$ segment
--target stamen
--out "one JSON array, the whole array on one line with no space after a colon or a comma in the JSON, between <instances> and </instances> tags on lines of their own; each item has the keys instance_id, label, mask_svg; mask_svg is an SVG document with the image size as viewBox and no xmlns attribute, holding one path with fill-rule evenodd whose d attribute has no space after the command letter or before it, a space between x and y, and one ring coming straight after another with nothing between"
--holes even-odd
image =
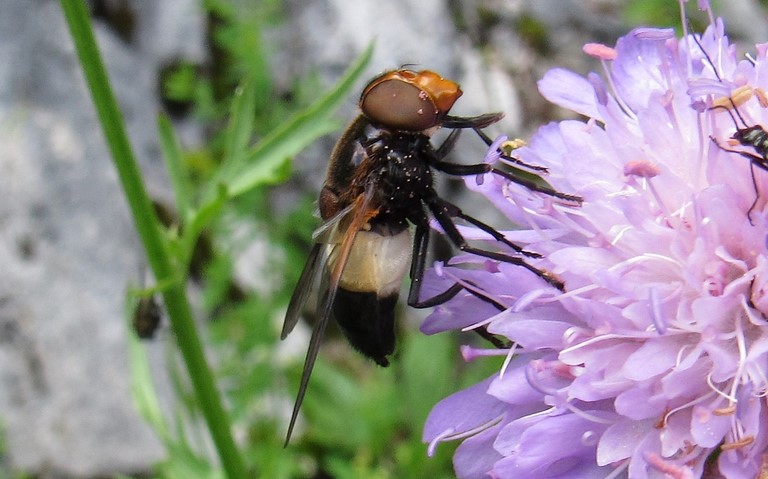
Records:
<instances>
[{"instance_id":1,"label":"stamen","mask_svg":"<svg viewBox=\"0 0 768 479\"><path fill-rule=\"evenodd\" d=\"M651 306L651 317L654 325L660 336L663 335L667 332L667 321L662 312L661 304L662 302L657 288L651 287L649 290L649 302Z\"/></svg>"},{"instance_id":2,"label":"stamen","mask_svg":"<svg viewBox=\"0 0 768 479\"><path fill-rule=\"evenodd\" d=\"M717 408L712 411L713 415L718 416L729 416L733 415L736 411L736 405L734 404L729 405L729 406L721 408Z\"/></svg>"},{"instance_id":3,"label":"stamen","mask_svg":"<svg viewBox=\"0 0 768 479\"><path fill-rule=\"evenodd\" d=\"M548 365L543 360L533 360L524 368L525 376L528 383L533 389L544 395L556 396L558 392L556 388L547 387L540 382L537 374L536 373L541 370L548 369Z\"/></svg>"},{"instance_id":4,"label":"stamen","mask_svg":"<svg viewBox=\"0 0 768 479\"><path fill-rule=\"evenodd\" d=\"M494 164L501 158L502 152L501 148L507 141L508 137L504 135L499 135L489 146L486 152L483 162L489 164Z\"/></svg>"},{"instance_id":5,"label":"stamen","mask_svg":"<svg viewBox=\"0 0 768 479\"><path fill-rule=\"evenodd\" d=\"M675 33L674 29L670 28L641 28L643 27L635 29L634 35L636 38L650 40L661 41L665 41L670 39L675 38Z\"/></svg>"},{"instance_id":6,"label":"stamen","mask_svg":"<svg viewBox=\"0 0 768 479\"><path fill-rule=\"evenodd\" d=\"M653 468L664 474L664 476L673 479L693 479L693 471L688 467L678 465L664 459L658 453L650 452L645 452L644 457L647 463Z\"/></svg>"},{"instance_id":7,"label":"stamen","mask_svg":"<svg viewBox=\"0 0 768 479\"><path fill-rule=\"evenodd\" d=\"M711 372L706 375L706 381L711 390L717 394L730 402L734 403L738 402L736 398L727 394L716 387L712 381L712 374Z\"/></svg>"},{"instance_id":8,"label":"stamen","mask_svg":"<svg viewBox=\"0 0 768 479\"><path fill-rule=\"evenodd\" d=\"M725 443L720 446L720 449L724 451L733 450L745 447L751 444L755 441L755 436L747 436L735 442Z\"/></svg>"},{"instance_id":9,"label":"stamen","mask_svg":"<svg viewBox=\"0 0 768 479\"><path fill-rule=\"evenodd\" d=\"M514 354L519 347L517 343L514 344L508 351L505 359L500 370L499 379L502 380Z\"/></svg>"},{"instance_id":10,"label":"stamen","mask_svg":"<svg viewBox=\"0 0 768 479\"><path fill-rule=\"evenodd\" d=\"M624 166L624 174L627 176L636 176L644 178L651 178L657 176L661 171L659 167L655 163L645 160L636 160L627 162Z\"/></svg>"},{"instance_id":11,"label":"stamen","mask_svg":"<svg viewBox=\"0 0 768 479\"><path fill-rule=\"evenodd\" d=\"M431 441L428 447L427 453L429 457L433 456L439 442L444 442L451 441L473 436L500 423L505 416L501 415L462 433L454 434L456 428L449 428L441 433Z\"/></svg>"},{"instance_id":12,"label":"stamen","mask_svg":"<svg viewBox=\"0 0 768 479\"><path fill-rule=\"evenodd\" d=\"M449 438L455 430L454 428L449 428L437 435L430 443L428 447L427 452L428 457L433 457L437 446L440 442L444 442L443 439Z\"/></svg>"},{"instance_id":13,"label":"stamen","mask_svg":"<svg viewBox=\"0 0 768 479\"><path fill-rule=\"evenodd\" d=\"M582 50L588 55L604 61L610 61L616 59L617 53L615 49L599 43L588 43L583 46Z\"/></svg>"},{"instance_id":14,"label":"stamen","mask_svg":"<svg viewBox=\"0 0 768 479\"><path fill-rule=\"evenodd\" d=\"M730 111L743 105L753 96L753 89L748 85L743 85L732 92L730 97L718 97L713 100L711 108L722 108Z\"/></svg>"},{"instance_id":15,"label":"stamen","mask_svg":"<svg viewBox=\"0 0 768 479\"><path fill-rule=\"evenodd\" d=\"M666 427L670 416L678 412L687 409L697 404L705 401L712 397L715 394L711 392L703 395L689 402L677 407L670 410L663 416L661 423L661 427Z\"/></svg>"},{"instance_id":16,"label":"stamen","mask_svg":"<svg viewBox=\"0 0 768 479\"><path fill-rule=\"evenodd\" d=\"M516 138L512 140L507 140L502 143L501 148L505 151L511 152L522 147L527 146L527 143L524 139Z\"/></svg>"},{"instance_id":17,"label":"stamen","mask_svg":"<svg viewBox=\"0 0 768 479\"><path fill-rule=\"evenodd\" d=\"M599 424L604 424L611 425L615 423L615 421L608 418L601 417L588 413L574 405L571 401L564 403L565 408L569 410L578 416L591 422Z\"/></svg>"},{"instance_id":18,"label":"stamen","mask_svg":"<svg viewBox=\"0 0 768 479\"><path fill-rule=\"evenodd\" d=\"M499 349L495 348L491 349L483 348L477 348L467 345L460 345L460 352L465 362L470 362L476 359L481 357L504 356L508 354L508 351L504 349Z\"/></svg>"},{"instance_id":19,"label":"stamen","mask_svg":"<svg viewBox=\"0 0 768 479\"><path fill-rule=\"evenodd\" d=\"M768 108L768 95L765 91L765 90L760 87L755 87L753 90L757 98L759 103L762 108Z\"/></svg>"}]
</instances>

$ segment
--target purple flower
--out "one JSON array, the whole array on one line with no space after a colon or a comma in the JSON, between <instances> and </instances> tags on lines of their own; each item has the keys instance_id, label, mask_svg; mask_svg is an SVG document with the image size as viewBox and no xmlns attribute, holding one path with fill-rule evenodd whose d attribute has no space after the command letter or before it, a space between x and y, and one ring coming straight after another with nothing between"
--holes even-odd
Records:
<instances>
[{"instance_id":1,"label":"purple flower","mask_svg":"<svg viewBox=\"0 0 768 479\"><path fill-rule=\"evenodd\" d=\"M462 439L453 461L460 478L703 478L752 479L768 471L768 316L768 169L752 165L749 158L725 149L760 154L730 138L738 128L768 123L764 89L768 89L768 47L758 46L755 59L739 61L718 20L695 42L690 36L678 40L670 30L639 29L620 39L614 49L590 44L584 50L604 60L605 77L591 74L584 78L566 70L552 70L539 82L540 91L549 101L588 117L587 121L564 121L542 126L527 146L515 151L524 162L548 167L546 180L560 191L582 195L583 207L567 206L488 174L483 181L467 178L466 186L485 195L503 213L526 229L505 232L509 239L545 256L533 263L554 273L567 285L563 294L525 269L464 254L430 271L424 294L440 292L456 281L507 307L503 312L465 292L435 310L421 327L425 333L482 327L515 343L511 350L462 349L467 360L494 355L507 356L500 374L437 403L424 428L424 439L432 450L443 440Z\"/></svg>"}]
</instances>

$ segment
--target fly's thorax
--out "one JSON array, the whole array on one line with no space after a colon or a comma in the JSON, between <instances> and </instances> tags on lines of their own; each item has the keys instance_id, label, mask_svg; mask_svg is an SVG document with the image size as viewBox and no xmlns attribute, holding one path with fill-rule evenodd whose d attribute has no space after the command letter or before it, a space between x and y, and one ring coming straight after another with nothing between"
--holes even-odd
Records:
<instances>
[{"instance_id":1,"label":"fly's thorax","mask_svg":"<svg viewBox=\"0 0 768 479\"><path fill-rule=\"evenodd\" d=\"M411 259L411 240L409 230L405 229L399 233L392 236L380 234L374 231L359 231L352 246L347 263L340 279L340 287L353 292L374 292L381 296L386 296L399 292L404 277L409 268ZM338 246L332 250L327 265L332 271L338 260Z\"/></svg>"},{"instance_id":2,"label":"fly's thorax","mask_svg":"<svg viewBox=\"0 0 768 479\"><path fill-rule=\"evenodd\" d=\"M435 152L426 136L418 133L396 132L382 137L382 141L369 151L375 165L371 170L371 174L374 178L378 195L382 204L389 210L411 210L419 202L433 193L433 174L430 166L435 160Z\"/></svg>"}]
</instances>

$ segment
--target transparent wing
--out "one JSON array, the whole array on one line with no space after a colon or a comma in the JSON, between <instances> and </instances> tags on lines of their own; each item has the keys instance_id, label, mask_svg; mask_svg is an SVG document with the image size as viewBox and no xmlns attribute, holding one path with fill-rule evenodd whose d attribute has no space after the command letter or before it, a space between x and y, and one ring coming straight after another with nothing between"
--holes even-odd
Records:
<instances>
[{"instance_id":1,"label":"transparent wing","mask_svg":"<svg viewBox=\"0 0 768 479\"><path fill-rule=\"evenodd\" d=\"M311 250L289 303L281 332L281 340L285 339L294 329L300 318L311 292L317 290L318 279L324 269L329 257L329 249L326 245L339 243L341 236L339 232L340 226L351 213L356 203L353 203L320 226L313 234L314 244Z\"/></svg>"},{"instance_id":2,"label":"transparent wing","mask_svg":"<svg viewBox=\"0 0 768 479\"><path fill-rule=\"evenodd\" d=\"M293 410L286 438L285 445L289 443L301 405L305 396L307 387L319 350L323 335L332 314L332 308L343 272L348 260L351 249L358 232L367 222L377 214L377 210L370 207L374 192L372 188L368 188L365 192L356 198L352 205L327 222L333 224L331 228L337 228L344 223L344 231L339 243L334 246L333 254L338 254L329 272L328 287L324 295L320 306L318 319L313 328L309 346L305 360L299 389ZM316 259L312 260L312 253L301 277L314 275L320 262ZM299 313L294 311L295 318L286 315L283 332L287 335L296 323ZM292 305L294 310L299 309L298 300L306 301L306 292L295 292L293 297L297 299L297 305ZM335 239L336 235L329 232L326 223L320 229L328 233L332 243L336 243ZM325 243L316 243L313 253L319 244L321 250ZM348 217L350 221L341 221ZM289 320L293 323L289 328Z\"/></svg>"}]
</instances>

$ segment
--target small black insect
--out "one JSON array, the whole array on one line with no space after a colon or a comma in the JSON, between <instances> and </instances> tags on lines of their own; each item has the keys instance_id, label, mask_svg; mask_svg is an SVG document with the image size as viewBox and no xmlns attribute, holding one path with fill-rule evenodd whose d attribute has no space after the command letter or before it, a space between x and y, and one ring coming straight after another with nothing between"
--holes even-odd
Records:
<instances>
[{"instance_id":1,"label":"small black insect","mask_svg":"<svg viewBox=\"0 0 768 479\"><path fill-rule=\"evenodd\" d=\"M439 196L433 187L433 170L456 176L464 176L494 173L528 188L574 204L581 203L581 197L560 193L542 182L498 169L486 163L461 165L445 161L463 129L473 129L489 145L492 141L480 130L502 119L503 113L493 113L472 117L449 116L448 112L462 93L457 83L445 79L433 72L402 69L386 73L372 80L363 91L359 102L362 112L343 133L332 153L318 203L323 223L314 235L315 242L289 304L281 335L283 339L294 329L315 282L322 277L320 303L286 439L286 445L292 433L326 326L333 315L352 346L381 366L387 366L395 345L394 312L403 278L407 272L411 280L407 304L418 309L445 303L464 288L457 283L433 298L421 299L420 294L430 239L429 215L437 221L452 244L463 251L494 260L524 267L560 291L565 287L553 274L528 264L525 259L539 257L508 240L494 228L466 214L457 206ZM512 250L511 254L481 249L469 245L453 221L458 218L478 228ZM443 143L435 149L429 136L440 127L452 129ZM545 169L517 162L520 166L540 172ZM410 223L415 226L412 240L409 229Z\"/></svg>"},{"instance_id":2,"label":"small black insect","mask_svg":"<svg viewBox=\"0 0 768 479\"><path fill-rule=\"evenodd\" d=\"M163 314L162 308L160 305L159 298L153 294L152 295L139 297L133 312L132 323L133 328L137 335L141 339L153 339L160 325Z\"/></svg>"},{"instance_id":3,"label":"small black insect","mask_svg":"<svg viewBox=\"0 0 768 479\"><path fill-rule=\"evenodd\" d=\"M726 111L734 123L735 131L730 138L745 147L751 147L753 151L736 150L722 145L716 137L709 137L722 150L740 155L750 161L750 168L751 178L756 197L747 212L748 220L753 224L751 214L758 202L760 195L755 172L755 166L768 172L768 132L760 125L748 125L744 118L739 111L734 96L730 95L723 102L713 105L710 109L721 109ZM697 37L691 35L711 67L718 81L723 82L723 80L709 55ZM752 91L737 92L741 96L746 96L745 101L752 95ZM743 126L739 127L739 120Z\"/></svg>"}]
</instances>

